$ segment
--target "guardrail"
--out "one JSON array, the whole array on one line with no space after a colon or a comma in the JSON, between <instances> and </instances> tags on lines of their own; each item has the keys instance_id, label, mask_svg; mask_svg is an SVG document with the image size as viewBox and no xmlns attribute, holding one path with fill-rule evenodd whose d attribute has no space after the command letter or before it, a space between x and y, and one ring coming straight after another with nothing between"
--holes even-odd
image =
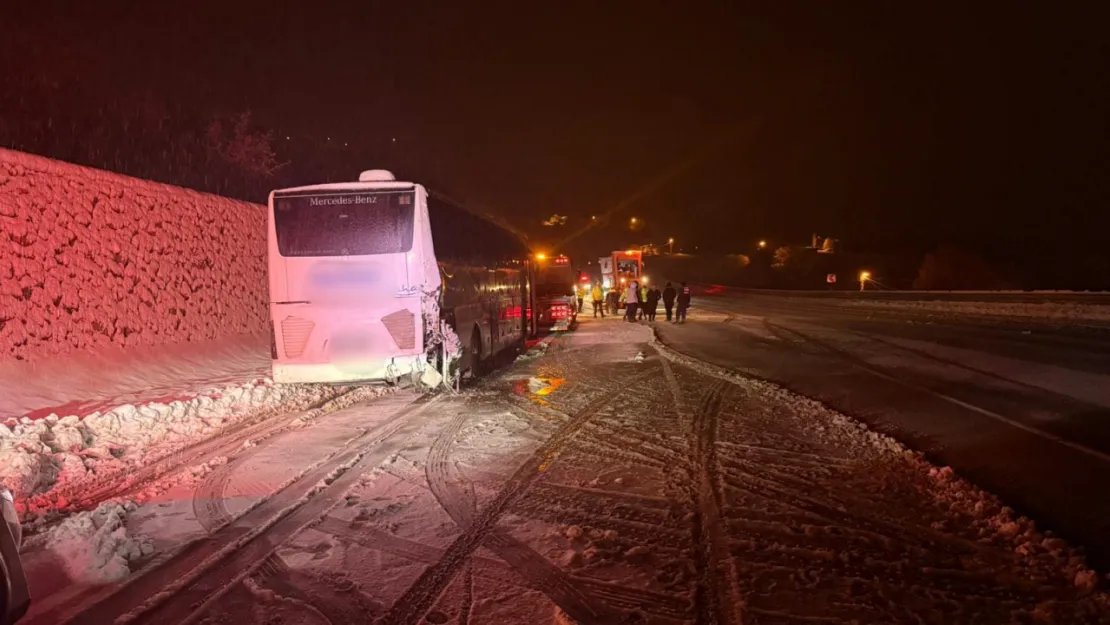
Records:
<instances>
[{"instance_id":1,"label":"guardrail","mask_svg":"<svg viewBox=\"0 0 1110 625\"><path fill-rule=\"evenodd\" d=\"M879 291L815 290L811 291L752 289L720 285L690 284L694 295L736 297L745 296L808 298L834 300L910 301L996 302L1001 303L1071 303L1102 306L1110 306L1110 292L1048 291Z\"/></svg>"}]
</instances>

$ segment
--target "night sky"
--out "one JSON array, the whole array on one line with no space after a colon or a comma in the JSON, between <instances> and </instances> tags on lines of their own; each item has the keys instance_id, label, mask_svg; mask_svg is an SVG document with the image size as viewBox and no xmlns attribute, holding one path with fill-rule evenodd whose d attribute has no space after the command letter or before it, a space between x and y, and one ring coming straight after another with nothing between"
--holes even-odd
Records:
<instances>
[{"instance_id":1,"label":"night sky","mask_svg":"<svg viewBox=\"0 0 1110 625\"><path fill-rule=\"evenodd\" d=\"M1108 43L1096 3L733 2L690 4L651 2L270 2L34 2L6 8L0 36L10 37L5 63L31 62L52 72L153 93L202 113L248 109L288 145L291 158L325 149L350 151L350 179L362 168L385 167L415 175L509 219L536 236L552 233L539 223L554 212L570 217L559 237L644 187L663 172L685 163L683 175L612 217L604 245L675 236L686 247L742 252L760 238L802 242L814 231L869 248L926 247L945 240L989 247L1099 245L1110 229L1110 184ZM648 228L632 235L616 226L638 215Z\"/></svg>"}]
</instances>

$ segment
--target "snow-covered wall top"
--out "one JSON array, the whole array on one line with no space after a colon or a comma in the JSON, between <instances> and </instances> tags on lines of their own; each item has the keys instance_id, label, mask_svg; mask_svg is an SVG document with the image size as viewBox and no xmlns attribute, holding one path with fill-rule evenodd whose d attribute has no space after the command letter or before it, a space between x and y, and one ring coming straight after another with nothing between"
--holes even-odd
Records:
<instances>
[{"instance_id":1,"label":"snow-covered wall top","mask_svg":"<svg viewBox=\"0 0 1110 625\"><path fill-rule=\"evenodd\" d=\"M0 149L0 360L32 360L42 356L113 345L151 345L216 338L224 335L263 332L267 325L265 207L7 150Z\"/></svg>"}]
</instances>

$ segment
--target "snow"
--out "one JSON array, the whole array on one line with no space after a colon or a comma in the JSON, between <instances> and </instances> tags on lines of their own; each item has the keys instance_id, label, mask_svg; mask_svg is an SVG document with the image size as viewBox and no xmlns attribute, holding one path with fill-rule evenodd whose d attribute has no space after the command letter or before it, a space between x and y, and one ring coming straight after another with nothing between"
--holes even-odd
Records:
<instances>
[{"instance_id":1,"label":"snow","mask_svg":"<svg viewBox=\"0 0 1110 625\"><path fill-rule=\"evenodd\" d=\"M263 207L0 148L0 230L6 234L0 254L0 360L35 360L51 355L114 346L163 345L247 334L263 335L267 328L265 211Z\"/></svg>"},{"instance_id":2,"label":"snow","mask_svg":"<svg viewBox=\"0 0 1110 625\"><path fill-rule=\"evenodd\" d=\"M979 301L928 299L874 299L863 296L858 298L832 297L801 297L787 295L773 295L761 293L752 297L772 301L781 301L804 308L825 307L880 311L896 311L929 315L981 317L995 319L1025 319L1073 324L1078 323L1089 323L1104 324L1110 321L1110 305L1069 300L1033 302Z\"/></svg>"},{"instance_id":3,"label":"snow","mask_svg":"<svg viewBox=\"0 0 1110 625\"><path fill-rule=\"evenodd\" d=\"M369 622L514 623L719 622L805 622L1110 622L1110 607L1100 575L1086 566L1080 552L946 468L816 401L672 352L641 324L590 322L461 394L443 394L394 423L405 402L399 394L350 407L238 451L211 467L197 467L199 484L177 483L134 508L111 508L121 521L89 522L36 537L75 561L67 570L104 581L143 563L129 557L153 544L155 557L204 536L214 541L220 523L243 514L239 525L263 539L265 560L228 572L206 560L214 574L234 573L244 583L221 587L219 597L188 597L207 607L197 622L352 622L353 616ZM331 494L322 516L280 541L267 536L269 525L255 523L261 510L292 516L330 481L298 485L303 498L279 491L322 463L357 452L360 461L341 465L347 486ZM70 536L98 536L91 554L76 551ZM225 508L216 524L197 511L212 501ZM368 432L380 432L372 446L351 447ZM170 585L205 577L201 567ZM245 543L228 542L221 558Z\"/></svg>"},{"instance_id":4,"label":"snow","mask_svg":"<svg viewBox=\"0 0 1110 625\"><path fill-rule=\"evenodd\" d=\"M1059 322L1110 322L1110 306L1072 302L1056 302L1022 303L920 300L881 301L861 299L838 302L842 306L883 310L898 310L949 315L980 316L984 317L1021 319L1026 318Z\"/></svg>"},{"instance_id":5,"label":"snow","mask_svg":"<svg viewBox=\"0 0 1110 625\"><path fill-rule=\"evenodd\" d=\"M24 418L0 426L0 480L14 492L24 522L42 522L78 503L87 489L121 480L134 470L171 456L184 447L212 437L239 423L252 421L279 413L296 412L341 396L344 405L380 394L380 390L369 388L350 393L348 388L301 385L275 385L267 379L256 379L244 383L231 385L186 400L138 405L125 404L87 415L50 416L35 420ZM311 412L303 417L307 421L315 416Z\"/></svg>"},{"instance_id":6,"label":"snow","mask_svg":"<svg viewBox=\"0 0 1110 625\"><path fill-rule=\"evenodd\" d=\"M66 518L49 533L28 539L25 550L43 550L55 555L64 567L64 571L71 582L81 584L100 585L123 580L130 575L130 563L152 554L154 549L151 542L128 534L125 521L127 514L135 509L135 504L130 502L104 503L92 511L79 513Z\"/></svg>"},{"instance_id":7,"label":"snow","mask_svg":"<svg viewBox=\"0 0 1110 625\"><path fill-rule=\"evenodd\" d=\"M51 413L83 415L127 403L137 404L185 399L233 384L238 384L267 377L270 361L268 346L263 339L245 335L217 340L183 344L125 348L111 347L48 357L35 361L0 361L0 421L27 416L33 419L43 417Z\"/></svg>"}]
</instances>

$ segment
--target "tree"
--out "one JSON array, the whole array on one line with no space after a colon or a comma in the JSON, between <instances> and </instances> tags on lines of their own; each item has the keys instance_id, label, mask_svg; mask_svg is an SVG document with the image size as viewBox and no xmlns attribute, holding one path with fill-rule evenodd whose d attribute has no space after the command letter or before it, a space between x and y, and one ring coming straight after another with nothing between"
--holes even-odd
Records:
<instances>
[{"instance_id":1,"label":"tree","mask_svg":"<svg viewBox=\"0 0 1110 625\"><path fill-rule=\"evenodd\" d=\"M786 246L775 249L772 266L780 277L780 283L792 288L804 287L813 273L817 263L817 250L800 246Z\"/></svg>"},{"instance_id":2,"label":"tree","mask_svg":"<svg viewBox=\"0 0 1110 625\"><path fill-rule=\"evenodd\" d=\"M781 270L786 269L790 264L793 257L793 253L790 247L784 246L776 249L773 255L773 260L772 267Z\"/></svg>"},{"instance_id":3,"label":"tree","mask_svg":"<svg viewBox=\"0 0 1110 625\"><path fill-rule=\"evenodd\" d=\"M1012 283L982 258L954 247L943 246L925 255L913 287L917 290L996 290L1012 288Z\"/></svg>"}]
</instances>

